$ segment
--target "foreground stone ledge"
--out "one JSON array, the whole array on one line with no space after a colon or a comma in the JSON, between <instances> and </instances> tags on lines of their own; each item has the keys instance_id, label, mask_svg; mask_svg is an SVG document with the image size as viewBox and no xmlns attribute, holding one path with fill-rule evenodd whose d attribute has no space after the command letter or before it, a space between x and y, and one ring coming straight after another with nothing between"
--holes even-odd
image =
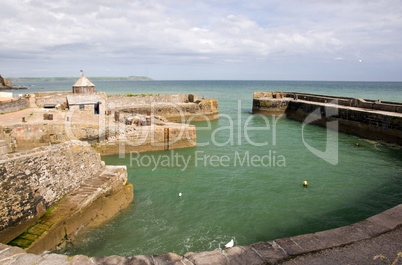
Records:
<instances>
[{"instance_id":1,"label":"foreground stone ledge","mask_svg":"<svg viewBox=\"0 0 402 265\"><path fill-rule=\"evenodd\" d=\"M315 252L346 245L365 240L369 240L383 234L397 229L402 226L402 203L400 205L357 223L347 226L320 232L292 237L279 239L267 242L259 242L249 246L237 246L229 249L223 250L218 249L213 251L208 251L196 253L192 252L187 253L182 257L173 253L149 256L140 255L129 257L114 256L96 257L90 258L82 255L70 256L55 254L45 254L39 255L27 254L26 251L19 248L0 244L0 265L17 265L24 264L31 265L35 264L39 265L44 264L67 264L71 265L92 264L98 265L119 264L146 265L171 265L175 264L194 265L211 265L218 264L222 265L243 264L253 265L268 264L278 264L298 255Z\"/></svg>"}]
</instances>

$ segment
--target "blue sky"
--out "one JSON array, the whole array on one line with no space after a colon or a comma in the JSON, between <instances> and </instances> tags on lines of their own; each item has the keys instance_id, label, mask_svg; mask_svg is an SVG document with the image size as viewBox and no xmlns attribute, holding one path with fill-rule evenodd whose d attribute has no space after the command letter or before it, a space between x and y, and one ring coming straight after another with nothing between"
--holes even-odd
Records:
<instances>
[{"instance_id":1,"label":"blue sky","mask_svg":"<svg viewBox=\"0 0 402 265\"><path fill-rule=\"evenodd\" d=\"M3 0L0 11L0 74L7 77L79 76L82 68L88 76L120 76L145 75L158 80L332 80L347 81L402 81L402 0L373 1L369 0L334 0L328 1L306 0L291 0L243 1L229 0L207 1L177 0L144 1L130 0L62 0L58 1L42 0Z\"/></svg>"}]
</instances>

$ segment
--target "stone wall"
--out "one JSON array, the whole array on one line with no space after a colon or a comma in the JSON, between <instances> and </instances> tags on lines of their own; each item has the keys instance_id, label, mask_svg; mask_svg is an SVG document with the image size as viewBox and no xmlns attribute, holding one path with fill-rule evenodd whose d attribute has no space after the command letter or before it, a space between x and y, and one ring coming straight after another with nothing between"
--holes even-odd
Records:
<instances>
[{"instance_id":1,"label":"stone wall","mask_svg":"<svg viewBox=\"0 0 402 265\"><path fill-rule=\"evenodd\" d=\"M7 242L23 231L28 226L69 193L74 190L87 178L89 178L101 169L102 165L99 154L86 143L78 141L70 141L59 145L37 148L30 151L0 156L0 242Z\"/></svg>"},{"instance_id":2,"label":"stone wall","mask_svg":"<svg viewBox=\"0 0 402 265\"><path fill-rule=\"evenodd\" d=\"M108 97L108 109L112 110L120 108L124 108L131 107L135 105L149 104L156 103L184 103L189 102L190 95L194 96L193 97L193 102L197 100L197 95L187 94L162 94L158 95L138 95L134 96L120 95L113 95Z\"/></svg>"},{"instance_id":3,"label":"stone wall","mask_svg":"<svg viewBox=\"0 0 402 265\"><path fill-rule=\"evenodd\" d=\"M173 122L184 122L189 120L194 121L202 121L219 119L219 114L218 99L204 99L198 100L194 103L173 102L160 101L162 102L152 102L152 104L137 104L134 97L132 102L130 102L130 98L124 98L126 104L117 105L117 101L113 100L109 105L111 111L135 114L162 116L167 120ZM182 96L180 95L171 95L174 96Z\"/></svg>"},{"instance_id":4,"label":"stone wall","mask_svg":"<svg viewBox=\"0 0 402 265\"><path fill-rule=\"evenodd\" d=\"M74 94L71 92L65 91L61 91L59 92L38 92L34 94L35 96L36 104L38 107L42 107L46 104L53 105L62 105L67 103L67 96L70 96ZM96 92L96 96L97 94L101 99L102 104L100 104L101 108L103 108L99 111L105 112L107 97L106 93L102 92Z\"/></svg>"},{"instance_id":5,"label":"stone wall","mask_svg":"<svg viewBox=\"0 0 402 265\"><path fill-rule=\"evenodd\" d=\"M10 152L28 150L37 147L46 146L50 144L57 144L72 140L77 140L88 141L97 140L99 137L99 126L91 124L80 124L65 122L67 123L58 123L50 121L40 124L26 124L22 125L20 124L9 126L0 126L0 139L6 140L10 145Z\"/></svg>"},{"instance_id":6,"label":"stone wall","mask_svg":"<svg viewBox=\"0 0 402 265\"><path fill-rule=\"evenodd\" d=\"M3 113L12 112L20 110L29 107L29 100L24 98L21 98L21 99L8 102L0 103L0 114Z\"/></svg>"},{"instance_id":7,"label":"stone wall","mask_svg":"<svg viewBox=\"0 0 402 265\"><path fill-rule=\"evenodd\" d=\"M37 106L42 107L46 104L52 104L56 105L66 103L66 99L68 95L72 95L74 93L70 92L37 92L39 93L35 93L36 103Z\"/></svg>"}]
</instances>

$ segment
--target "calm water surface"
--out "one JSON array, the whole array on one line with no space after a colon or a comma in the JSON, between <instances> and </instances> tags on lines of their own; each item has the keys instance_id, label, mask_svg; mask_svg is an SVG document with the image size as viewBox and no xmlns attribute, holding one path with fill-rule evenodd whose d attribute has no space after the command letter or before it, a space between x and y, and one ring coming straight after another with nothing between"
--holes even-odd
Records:
<instances>
[{"instance_id":1,"label":"calm water surface","mask_svg":"<svg viewBox=\"0 0 402 265\"><path fill-rule=\"evenodd\" d=\"M117 217L98 228L82 233L72 245L60 252L69 254L83 254L89 256L155 254L170 252L181 254L191 251L202 251L220 248L233 238L236 245L243 245L348 225L402 203L402 149L342 133L339 136L339 160L337 165L330 164L312 154L303 144L302 123L285 119L263 118L251 115L252 97L253 91L292 91L402 102L402 83L250 81L152 81L148 82L99 82L95 84L98 91L104 91L110 94L173 93L196 93L201 97L218 98L221 118L208 124L204 122L193 122L197 127L197 142L207 145L178 150L144 153L138 156L107 156L102 159L109 165L127 165L130 184L134 185L135 203ZM325 151L327 132L325 128L307 125L304 129L304 140L315 148ZM29 91L71 90L71 83L37 83ZM189 161L186 168L183 163L157 165L151 160L170 156L183 158ZM215 155L226 160L222 164L209 160L207 156ZM264 127L265 130L249 130L246 135L244 128L246 122L249 127ZM302 180L308 180L308 188L302 187ZM255 146L249 140L255 143L267 143L263 146ZM138 161L149 162L148 167ZM260 157L264 158L262 163L257 163Z\"/></svg>"}]
</instances>

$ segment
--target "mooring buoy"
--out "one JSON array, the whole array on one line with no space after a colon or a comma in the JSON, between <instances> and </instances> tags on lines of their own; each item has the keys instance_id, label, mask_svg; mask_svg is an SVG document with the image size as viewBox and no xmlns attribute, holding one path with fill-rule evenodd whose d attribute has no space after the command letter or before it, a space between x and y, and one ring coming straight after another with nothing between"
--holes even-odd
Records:
<instances>
[{"instance_id":1,"label":"mooring buoy","mask_svg":"<svg viewBox=\"0 0 402 265\"><path fill-rule=\"evenodd\" d=\"M307 186L308 185L307 181L303 181L303 186Z\"/></svg>"}]
</instances>

